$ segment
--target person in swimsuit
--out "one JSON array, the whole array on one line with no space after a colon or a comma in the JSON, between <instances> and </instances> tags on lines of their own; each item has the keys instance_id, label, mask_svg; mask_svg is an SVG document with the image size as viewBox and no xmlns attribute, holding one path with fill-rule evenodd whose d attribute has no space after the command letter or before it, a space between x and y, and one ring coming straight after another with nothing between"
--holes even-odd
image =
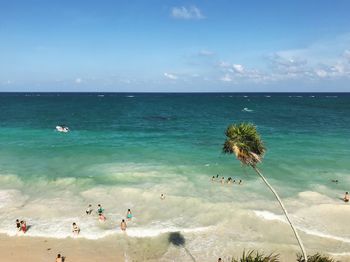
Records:
<instances>
[{"instance_id":1,"label":"person in swimsuit","mask_svg":"<svg viewBox=\"0 0 350 262\"><path fill-rule=\"evenodd\" d=\"M162 193L160 196L160 199L163 200L165 199L165 194Z\"/></svg>"},{"instance_id":2,"label":"person in swimsuit","mask_svg":"<svg viewBox=\"0 0 350 262\"><path fill-rule=\"evenodd\" d=\"M92 210L92 206L90 203L88 207L86 210L86 214L89 215L92 213L93 209Z\"/></svg>"},{"instance_id":3,"label":"person in swimsuit","mask_svg":"<svg viewBox=\"0 0 350 262\"><path fill-rule=\"evenodd\" d=\"M227 180L227 184L231 184L232 182L232 178L230 176Z\"/></svg>"},{"instance_id":4,"label":"person in swimsuit","mask_svg":"<svg viewBox=\"0 0 350 262\"><path fill-rule=\"evenodd\" d=\"M219 257L218 262L222 262L222 259L220 258Z\"/></svg>"},{"instance_id":5,"label":"person in swimsuit","mask_svg":"<svg viewBox=\"0 0 350 262\"><path fill-rule=\"evenodd\" d=\"M127 216L126 216L128 221L131 221L132 218L132 214L130 209L129 208L127 212Z\"/></svg>"},{"instance_id":6,"label":"person in swimsuit","mask_svg":"<svg viewBox=\"0 0 350 262\"><path fill-rule=\"evenodd\" d=\"M120 225L120 227L122 231L126 231L127 225L124 219L122 219L122 221Z\"/></svg>"},{"instance_id":7,"label":"person in swimsuit","mask_svg":"<svg viewBox=\"0 0 350 262\"><path fill-rule=\"evenodd\" d=\"M212 177L211 181L214 182L215 180L215 176L212 176Z\"/></svg>"},{"instance_id":8,"label":"person in swimsuit","mask_svg":"<svg viewBox=\"0 0 350 262\"><path fill-rule=\"evenodd\" d=\"M60 253L59 255L58 253L56 260L56 262L63 262L63 258Z\"/></svg>"},{"instance_id":9,"label":"person in swimsuit","mask_svg":"<svg viewBox=\"0 0 350 262\"><path fill-rule=\"evenodd\" d=\"M225 180L225 178L223 176L221 179L221 184L224 184Z\"/></svg>"},{"instance_id":10,"label":"person in swimsuit","mask_svg":"<svg viewBox=\"0 0 350 262\"><path fill-rule=\"evenodd\" d=\"M18 231L21 231L21 224L19 220L20 219L16 219L16 227Z\"/></svg>"},{"instance_id":11,"label":"person in swimsuit","mask_svg":"<svg viewBox=\"0 0 350 262\"><path fill-rule=\"evenodd\" d=\"M343 198L344 202L349 202L350 199L349 194L347 191L344 196L344 200Z\"/></svg>"},{"instance_id":12,"label":"person in swimsuit","mask_svg":"<svg viewBox=\"0 0 350 262\"><path fill-rule=\"evenodd\" d=\"M104 210L100 204L98 204L98 208L97 211L99 215L103 213L104 211Z\"/></svg>"},{"instance_id":13,"label":"person in swimsuit","mask_svg":"<svg viewBox=\"0 0 350 262\"><path fill-rule=\"evenodd\" d=\"M80 231L80 229L76 223L74 222L72 225L72 231L75 236L79 235Z\"/></svg>"},{"instance_id":14,"label":"person in swimsuit","mask_svg":"<svg viewBox=\"0 0 350 262\"><path fill-rule=\"evenodd\" d=\"M240 185L241 185L243 181L240 179L238 183Z\"/></svg>"},{"instance_id":15,"label":"person in swimsuit","mask_svg":"<svg viewBox=\"0 0 350 262\"><path fill-rule=\"evenodd\" d=\"M25 221L21 221L20 224L21 222L21 231L24 233L26 233L27 229L27 226Z\"/></svg>"},{"instance_id":16,"label":"person in swimsuit","mask_svg":"<svg viewBox=\"0 0 350 262\"><path fill-rule=\"evenodd\" d=\"M99 221L102 222L106 221L106 217L101 213L100 215L99 213Z\"/></svg>"}]
</instances>

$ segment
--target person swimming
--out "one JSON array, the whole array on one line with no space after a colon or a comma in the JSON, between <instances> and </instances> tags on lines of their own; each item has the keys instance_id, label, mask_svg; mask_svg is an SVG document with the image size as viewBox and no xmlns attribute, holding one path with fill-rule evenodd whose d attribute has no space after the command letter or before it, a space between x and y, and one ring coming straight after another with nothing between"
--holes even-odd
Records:
<instances>
[{"instance_id":1,"label":"person swimming","mask_svg":"<svg viewBox=\"0 0 350 262\"><path fill-rule=\"evenodd\" d=\"M78 225L74 222L72 225L72 231L75 236L79 235L80 231L80 229Z\"/></svg>"},{"instance_id":2,"label":"person swimming","mask_svg":"<svg viewBox=\"0 0 350 262\"><path fill-rule=\"evenodd\" d=\"M120 227L122 231L126 231L127 225L124 219L122 219L120 226Z\"/></svg>"},{"instance_id":3,"label":"person swimming","mask_svg":"<svg viewBox=\"0 0 350 262\"><path fill-rule=\"evenodd\" d=\"M336 179L332 179L334 180L331 180L331 182L336 183L340 182Z\"/></svg>"},{"instance_id":4,"label":"person swimming","mask_svg":"<svg viewBox=\"0 0 350 262\"><path fill-rule=\"evenodd\" d=\"M104 211L104 210L101 205L102 204L98 204L98 208L97 211L98 215L102 214Z\"/></svg>"},{"instance_id":5,"label":"person swimming","mask_svg":"<svg viewBox=\"0 0 350 262\"><path fill-rule=\"evenodd\" d=\"M129 208L127 212L127 216L126 216L128 221L130 221L132 218L132 214L130 209Z\"/></svg>"},{"instance_id":6,"label":"person swimming","mask_svg":"<svg viewBox=\"0 0 350 262\"><path fill-rule=\"evenodd\" d=\"M90 203L88 207L86 210L86 214L89 215L92 213L93 209L92 210L92 206Z\"/></svg>"},{"instance_id":7,"label":"person swimming","mask_svg":"<svg viewBox=\"0 0 350 262\"><path fill-rule=\"evenodd\" d=\"M162 193L160 196L160 199L163 200L165 199L165 194Z\"/></svg>"},{"instance_id":8,"label":"person swimming","mask_svg":"<svg viewBox=\"0 0 350 262\"><path fill-rule=\"evenodd\" d=\"M343 198L344 202L349 202L350 200L349 193L347 192L345 192L344 199Z\"/></svg>"},{"instance_id":9,"label":"person swimming","mask_svg":"<svg viewBox=\"0 0 350 262\"><path fill-rule=\"evenodd\" d=\"M16 227L18 231L21 231L21 224L19 220L20 219L16 219Z\"/></svg>"}]
</instances>

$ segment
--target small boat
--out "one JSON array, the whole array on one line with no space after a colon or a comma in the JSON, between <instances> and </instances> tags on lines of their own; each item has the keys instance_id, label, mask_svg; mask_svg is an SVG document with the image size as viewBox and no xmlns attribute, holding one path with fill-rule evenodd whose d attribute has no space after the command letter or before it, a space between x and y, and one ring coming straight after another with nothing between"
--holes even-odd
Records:
<instances>
[{"instance_id":1,"label":"small boat","mask_svg":"<svg viewBox=\"0 0 350 262\"><path fill-rule=\"evenodd\" d=\"M68 127L66 126L58 126L60 125L56 126L56 130L59 132L61 132L66 133L70 131Z\"/></svg>"}]
</instances>

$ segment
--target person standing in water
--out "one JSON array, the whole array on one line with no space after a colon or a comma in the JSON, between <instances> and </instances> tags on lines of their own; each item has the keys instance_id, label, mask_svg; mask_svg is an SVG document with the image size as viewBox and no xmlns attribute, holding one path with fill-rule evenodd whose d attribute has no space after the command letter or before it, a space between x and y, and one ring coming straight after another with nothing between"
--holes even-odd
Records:
<instances>
[{"instance_id":1,"label":"person standing in water","mask_svg":"<svg viewBox=\"0 0 350 262\"><path fill-rule=\"evenodd\" d=\"M102 204L98 204L98 208L97 211L99 215L102 214L103 214L104 210L101 205Z\"/></svg>"},{"instance_id":2,"label":"person standing in water","mask_svg":"<svg viewBox=\"0 0 350 262\"><path fill-rule=\"evenodd\" d=\"M347 191L344 196L344 200L343 198L344 202L349 202L350 199L349 194Z\"/></svg>"},{"instance_id":3,"label":"person standing in water","mask_svg":"<svg viewBox=\"0 0 350 262\"><path fill-rule=\"evenodd\" d=\"M21 231L24 233L26 233L27 229L27 226L25 221L22 221L20 222L21 226Z\"/></svg>"},{"instance_id":4,"label":"person standing in water","mask_svg":"<svg viewBox=\"0 0 350 262\"><path fill-rule=\"evenodd\" d=\"M165 199L165 194L162 193L160 196L160 199L163 200Z\"/></svg>"},{"instance_id":5,"label":"person standing in water","mask_svg":"<svg viewBox=\"0 0 350 262\"><path fill-rule=\"evenodd\" d=\"M16 219L16 227L18 231L21 231L21 224L19 220L20 219Z\"/></svg>"},{"instance_id":6,"label":"person standing in water","mask_svg":"<svg viewBox=\"0 0 350 262\"><path fill-rule=\"evenodd\" d=\"M214 182L215 180L215 176L212 176L211 181Z\"/></svg>"},{"instance_id":7,"label":"person standing in water","mask_svg":"<svg viewBox=\"0 0 350 262\"><path fill-rule=\"evenodd\" d=\"M221 184L224 184L225 182L225 178L223 176L221 179Z\"/></svg>"},{"instance_id":8,"label":"person standing in water","mask_svg":"<svg viewBox=\"0 0 350 262\"><path fill-rule=\"evenodd\" d=\"M86 210L86 214L89 215L92 213L93 209L92 210L92 206L90 203L88 207Z\"/></svg>"},{"instance_id":9,"label":"person standing in water","mask_svg":"<svg viewBox=\"0 0 350 262\"><path fill-rule=\"evenodd\" d=\"M132 217L132 214L130 209L128 209L127 214L126 216L128 221L131 221Z\"/></svg>"},{"instance_id":10,"label":"person standing in water","mask_svg":"<svg viewBox=\"0 0 350 262\"><path fill-rule=\"evenodd\" d=\"M102 213L98 215L99 217L99 221L102 222L106 221L106 218Z\"/></svg>"},{"instance_id":11,"label":"person standing in water","mask_svg":"<svg viewBox=\"0 0 350 262\"><path fill-rule=\"evenodd\" d=\"M122 219L120 226L120 227L122 231L126 231L127 225L124 219Z\"/></svg>"},{"instance_id":12,"label":"person standing in water","mask_svg":"<svg viewBox=\"0 0 350 262\"><path fill-rule=\"evenodd\" d=\"M80 229L78 225L74 222L72 225L72 231L75 236L78 236L80 232Z\"/></svg>"}]
</instances>

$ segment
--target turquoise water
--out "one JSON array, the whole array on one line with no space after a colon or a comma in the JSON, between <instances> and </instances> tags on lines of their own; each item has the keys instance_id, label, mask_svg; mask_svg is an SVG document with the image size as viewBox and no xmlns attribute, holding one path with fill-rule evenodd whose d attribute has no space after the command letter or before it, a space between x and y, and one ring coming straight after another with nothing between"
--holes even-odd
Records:
<instances>
[{"instance_id":1,"label":"turquoise water","mask_svg":"<svg viewBox=\"0 0 350 262\"><path fill-rule=\"evenodd\" d=\"M229 206L236 199L241 210L267 210L275 214L280 214L278 206L273 206L273 197L251 170L242 168L237 160L221 153L225 128L231 123L246 121L257 125L268 150L261 169L283 197L290 200L291 211L298 221L306 204L297 206L301 193L310 192L321 194L316 198L336 206L336 199L349 189L350 123L350 95L346 94L0 94L0 189L1 209L9 211L0 215L0 231L10 233L14 218L24 216L36 223L49 224L51 219L59 217L68 221L71 217L84 223L83 213L87 204L101 202L111 211L110 217L118 221L128 206L141 211L135 227L140 229L134 235L147 234L145 230L157 221L161 233L167 228L193 229L219 226L218 218L222 215L203 218L214 202ZM178 200L176 207L186 198L199 203L195 218L192 213L186 213L186 203L177 215L172 213L173 208L166 209L170 214L159 214L155 205L161 191ZM210 183L210 177L217 174L243 179L244 183L239 192ZM324 231L324 223L321 219L314 230L350 240L350 233L328 228ZM98 226L85 237L100 237L113 232L114 228L112 224L106 229ZM32 229L32 235L66 236L69 229L56 235L47 228ZM252 198L266 201L266 207L241 204ZM54 131L57 124L66 124L72 131L66 134ZM331 179L339 179L339 184L332 183ZM58 208L47 209L51 204ZM55 212L63 206L65 210ZM92 219L89 226L94 228ZM190 217L192 222L186 223ZM179 222L173 216L178 216Z\"/></svg>"}]
</instances>

